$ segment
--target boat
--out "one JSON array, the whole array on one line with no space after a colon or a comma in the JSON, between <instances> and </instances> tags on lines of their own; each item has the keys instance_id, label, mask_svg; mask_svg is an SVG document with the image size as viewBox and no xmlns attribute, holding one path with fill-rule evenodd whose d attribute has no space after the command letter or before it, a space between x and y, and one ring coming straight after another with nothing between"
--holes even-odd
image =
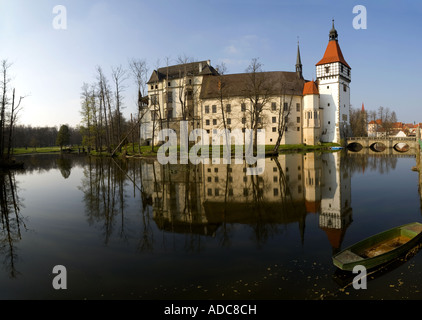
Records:
<instances>
[{"instance_id":1,"label":"boat","mask_svg":"<svg viewBox=\"0 0 422 320\"><path fill-rule=\"evenodd\" d=\"M337 146L333 146L329 148L332 150L339 150L343 149L343 147Z\"/></svg>"},{"instance_id":2,"label":"boat","mask_svg":"<svg viewBox=\"0 0 422 320\"><path fill-rule=\"evenodd\" d=\"M348 271L352 271L355 266L359 265L363 266L368 270L378 267L403 255L416 246L422 237L422 224L418 222L414 222L390 229L377 234L356 243L346 248L333 256L332 259L335 266L342 270Z\"/></svg>"}]
</instances>

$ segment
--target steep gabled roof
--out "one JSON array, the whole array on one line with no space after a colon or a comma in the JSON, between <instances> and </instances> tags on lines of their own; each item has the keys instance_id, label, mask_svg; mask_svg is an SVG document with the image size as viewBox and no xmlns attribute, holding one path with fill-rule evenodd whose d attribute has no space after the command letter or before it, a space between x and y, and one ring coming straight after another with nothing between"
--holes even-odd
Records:
<instances>
[{"instance_id":1,"label":"steep gabled roof","mask_svg":"<svg viewBox=\"0 0 422 320\"><path fill-rule=\"evenodd\" d=\"M245 96L246 92L251 84L251 73L242 73L238 74L232 74L217 76L208 76L203 79L200 99L211 99L219 97L219 82L224 83L224 97L234 97ZM260 79L262 91L268 94L275 95L285 94L302 95L303 87L305 80L298 77L296 72L291 72L276 71L272 72L261 72L254 74Z\"/></svg>"},{"instance_id":2,"label":"steep gabled roof","mask_svg":"<svg viewBox=\"0 0 422 320\"><path fill-rule=\"evenodd\" d=\"M198 61L200 62L195 62L164 67L158 69L153 71L149 80L148 83L151 83L164 80L165 79L170 79L168 80L177 79L186 76L211 75L218 75L218 72L210 65L210 61Z\"/></svg>"}]
</instances>

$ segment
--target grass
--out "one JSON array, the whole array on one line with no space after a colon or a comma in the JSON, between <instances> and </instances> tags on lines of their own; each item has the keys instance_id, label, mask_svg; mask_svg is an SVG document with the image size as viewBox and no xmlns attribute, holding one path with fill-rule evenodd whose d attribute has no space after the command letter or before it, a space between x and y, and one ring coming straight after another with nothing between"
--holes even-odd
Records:
<instances>
[{"instance_id":1,"label":"grass","mask_svg":"<svg viewBox=\"0 0 422 320\"><path fill-rule=\"evenodd\" d=\"M324 143L322 144L313 146L311 145L298 144L290 145L280 145L279 153L290 152L305 152L321 150L327 150L333 146L340 146L340 144L334 143ZM119 156L124 153L129 156L155 157L160 147L155 146L153 151L150 146L141 146L141 155L139 152L138 146L136 143L134 149L132 143L122 147L122 152L115 154ZM265 145L265 153L274 151L274 145ZM234 155L235 153L235 146L231 145L231 154ZM224 146L220 146L220 155L223 155ZM209 155L212 156L212 144L209 148ZM177 146L177 151L180 152L180 146ZM197 154L200 155L200 153Z\"/></svg>"},{"instance_id":2,"label":"grass","mask_svg":"<svg viewBox=\"0 0 422 320\"><path fill-rule=\"evenodd\" d=\"M19 148L14 148L13 151L13 155L31 154L50 153L59 153L60 151L60 147L56 146L58 147L47 147L31 148L33 147L27 148L23 148L25 147ZM77 152L77 148L73 148L74 152L76 150Z\"/></svg>"},{"instance_id":3,"label":"grass","mask_svg":"<svg viewBox=\"0 0 422 320\"><path fill-rule=\"evenodd\" d=\"M121 156L125 155L130 156L156 157L160 147L155 145L152 151L151 146L141 146L139 151L138 143L134 145L131 143L122 147L122 152L116 152L116 156ZM334 146L339 146L339 144L333 143L325 143L315 146L302 144L284 145L280 145L279 149L279 153L294 152L305 152L330 149L328 148ZM13 148L13 155L33 154L56 153L60 153L60 147L56 146L57 147L21 148ZM111 153L104 151L99 152L99 151L92 150L90 155L95 156L111 156ZM274 149L274 145L265 145L265 152L272 152ZM231 153L235 155L235 146L231 146ZM74 146L71 150L74 152L78 152L78 147ZM212 144L209 147L209 155L212 156ZM223 155L224 146L220 146L220 154ZM180 145L176 147L178 154L180 151Z\"/></svg>"}]
</instances>

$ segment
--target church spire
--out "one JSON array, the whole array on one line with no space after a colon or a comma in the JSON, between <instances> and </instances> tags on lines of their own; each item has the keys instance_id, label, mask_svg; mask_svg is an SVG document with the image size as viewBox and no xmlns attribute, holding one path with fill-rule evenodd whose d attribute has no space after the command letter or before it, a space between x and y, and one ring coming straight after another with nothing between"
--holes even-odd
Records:
<instances>
[{"instance_id":1,"label":"church spire","mask_svg":"<svg viewBox=\"0 0 422 320\"><path fill-rule=\"evenodd\" d=\"M302 65L301 61L299 45L299 40L298 42L297 49L297 53L296 68L296 72L299 78L303 78L302 71Z\"/></svg>"},{"instance_id":2,"label":"church spire","mask_svg":"<svg viewBox=\"0 0 422 320\"><path fill-rule=\"evenodd\" d=\"M332 29L330 30L329 37L329 41L335 40L336 42L338 39L338 34L334 26L334 18L332 21Z\"/></svg>"}]
</instances>

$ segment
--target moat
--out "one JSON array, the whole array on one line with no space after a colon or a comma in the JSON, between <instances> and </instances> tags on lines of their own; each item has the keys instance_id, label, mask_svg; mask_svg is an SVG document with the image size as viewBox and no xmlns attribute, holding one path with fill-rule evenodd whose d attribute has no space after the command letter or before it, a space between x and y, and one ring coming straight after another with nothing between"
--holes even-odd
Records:
<instances>
[{"instance_id":1,"label":"moat","mask_svg":"<svg viewBox=\"0 0 422 320\"><path fill-rule=\"evenodd\" d=\"M259 299L274 300L419 299L422 288L422 255L418 252L405 261L398 261L379 273L368 276L367 289L355 290L350 284L350 279L339 274L331 259L334 253L362 239L387 229L413 221L422 221L420 179L418 171L411 170L417 163L416 155L409 153L385 155L336 152L279 155L277 159L266 158L263 175L246 175L246 164L161 165L155 160L95 158L82 155L28 155L19 157L25 164L25 170L6 172L1 177L2 193L0 299L140 299L192 300ZM58 290L53 287L53 267L63 265L67 272L67 289Z\"/></svg>"}]
</instances>

